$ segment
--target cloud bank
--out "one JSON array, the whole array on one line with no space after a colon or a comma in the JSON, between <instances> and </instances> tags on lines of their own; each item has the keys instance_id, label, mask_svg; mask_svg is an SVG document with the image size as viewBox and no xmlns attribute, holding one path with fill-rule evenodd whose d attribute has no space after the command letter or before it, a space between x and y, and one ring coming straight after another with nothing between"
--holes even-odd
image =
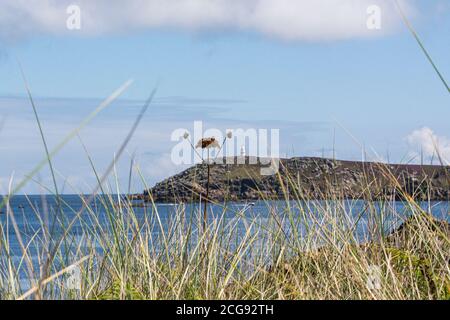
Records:
<instances>
[{"instance_id":1,"label":"cloud bank","mask_svg":"<svg viewBox=\"0 0 450 320\"><path fill-rule=\"evenodd\" d=\"M422 150L424 156L429 158L434 157L435 160L438 161L438 153L444 163L448 165L450 164L450 139L444 136L439 136L434 133L431 129L427 127L422 128L414 131L407 136L407 141L410 146L415 149L418 150L418 149Z\"/></svg>"},{"instance_id":2,"label":"cloud bank","mask_svg":"<svg viewBox=\"0 0 450 320\"><path fill-rule=\"evenodd\" d=\"M392 32L398 28L400 21L393 1L388 0L181 0L98 0L3 0L0 3L0 39L13 41L39 34L52 34L57 35L75 33L90 36L123 33L139 30L162 28L202 32L216 30L230 30L257 33L285 40L300 41L316 41L337 40L377 36ZM67 7L74 4L78 5L81 11L81 30L69 31L66 26L68 16ZM381 9L381 30L371 30L367 29L368 8L375 5ZM400 4L407 13L412 15L415 11L412 0L399 0Z\"/></svg>"}]
</instances>

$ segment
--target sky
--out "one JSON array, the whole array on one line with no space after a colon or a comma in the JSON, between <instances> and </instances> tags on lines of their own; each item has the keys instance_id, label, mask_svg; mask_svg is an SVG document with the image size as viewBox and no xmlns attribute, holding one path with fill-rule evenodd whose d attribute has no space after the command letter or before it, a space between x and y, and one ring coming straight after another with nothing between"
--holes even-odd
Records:
<instances>
[{"instance_id":1,"label":"sky","mask_svg":"<svg viewBox=\"0 0 450 320\"><path fill-rule=\"evenodd\" d=\"M398 162L419 162L421 152L429 163L437 147L444 161L450 160L450 95L402 21L394 2L389 0L245 0L179 0L117 1L95 0L87 1L1 0L0 8L0 193L7 193L10 185L15 186L46 156L20 70L20 63L30 88L49 147L53 148L99 104L130 78L134 81L121 96L106 108L55 156L54 161L59 189L66 193L90 192L95 186L95 175L90 165L88 153L100 174L108 167L150 93L157 86L156 95L125 152L116 162L119 190L127 190L130 163L133 156L135 175L139 169L148 186L188 167L172 163L170 154L177 142L170 139L173 131L181 127L191 132L195 121L202 121L205 128L231 129L246 128L280 129L280 155L285 156L332 156L333 148L338 159L361 160L364 149L366 160ZM416 30L447 83L450 77L450 3L446 0L404 0L398 2ZM51 175L45 166L18 193L52 192ZM367 22L373 15L373 5L380 9L380 28L367 28ZM134 177L131 192L140 192L145 185L140 178ZM73 28L73 15L79 8L80 28ZM110 178L111 190L115 192L116 182Z\"/></svg>"}]
</instances>

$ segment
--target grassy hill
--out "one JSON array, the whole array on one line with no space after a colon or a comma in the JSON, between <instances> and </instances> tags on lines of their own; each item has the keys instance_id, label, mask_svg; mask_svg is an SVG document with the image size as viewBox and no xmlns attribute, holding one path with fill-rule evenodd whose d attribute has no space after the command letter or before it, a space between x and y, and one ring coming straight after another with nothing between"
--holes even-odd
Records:
<instances>
[{"instance_id":1,"label":"grassy hill","mask_svg":"<svg viewBox=\"0 0 450 320\"><path fill-rule=\"evenodd\" d=\"M241 159L242 164L237 164L237 157L225 159L210 165L210 184L209 199L215 201L237 201L267 199L283 199L287 197L297 199L328 199L333 198L372 199L401 199L408 195L415 199L448 200L450 193L450 167L426 165L388 164L369 162L346 161L307 157L296 157L288 159L280 159L279 172L273 175L262 175L260 169L266 167L260 163L262 159L246 157ZM207 175L207 164L198 164L178 174L157 183L152 189L144 191L140 198L157 202L185 202L198 201L200 196L206 197Z\"/></svg>"}]
</instances>

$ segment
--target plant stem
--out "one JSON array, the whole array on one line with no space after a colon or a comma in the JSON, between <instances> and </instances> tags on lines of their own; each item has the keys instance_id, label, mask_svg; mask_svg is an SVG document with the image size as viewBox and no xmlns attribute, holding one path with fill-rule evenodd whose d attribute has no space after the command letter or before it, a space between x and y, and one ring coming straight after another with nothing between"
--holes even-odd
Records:
<instances>
[{"instance_id":1,"label":"plant stem","mask_svg":"<svg viewBox=\"0 0 450 320\"><path fill-rule=\"evenodd\" d=\"M208 149L208 153L207 172L207 179L206 192L206 196L204 202L203 222L203 229L204 233L206 231L207 215L207 206L209 195L210 176L210 170L209 155L209 151Z\"/></svg>"}]
</instances>

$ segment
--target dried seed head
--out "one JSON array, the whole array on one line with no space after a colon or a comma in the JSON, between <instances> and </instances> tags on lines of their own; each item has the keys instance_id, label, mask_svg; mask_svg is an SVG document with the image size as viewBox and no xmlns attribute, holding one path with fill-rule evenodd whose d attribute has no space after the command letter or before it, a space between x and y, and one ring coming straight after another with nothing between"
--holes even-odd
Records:
<instances>
[{"instance_id":1,"label":"dried seed head","mask_svg":"<svg viewBox=\"0 0 450 320\"><path fill-rule=\"evenodd\" d=\"M204 138L198 141L197 145L196 143L196 148L200 148L204 149L211 148L218 148L220 147L218 143L214 137L209 137L211 138Z\"/></svg>"}]
</instances>

